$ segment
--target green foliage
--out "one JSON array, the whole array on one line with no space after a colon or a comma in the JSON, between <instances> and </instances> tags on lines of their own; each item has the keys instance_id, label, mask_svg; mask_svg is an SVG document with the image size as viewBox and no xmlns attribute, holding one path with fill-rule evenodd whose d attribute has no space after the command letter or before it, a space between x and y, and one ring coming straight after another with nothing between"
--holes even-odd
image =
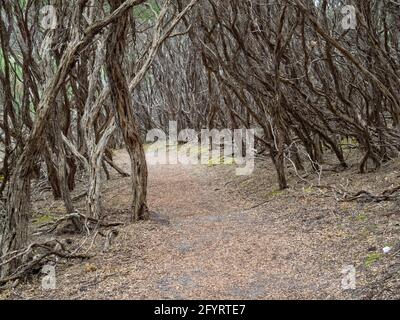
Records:
<instances>
[{"instance_id":1,"label":"green foliage","mask_svg":"<svg viewBox=\"0 0 400 320\"><path fill-rule=\"evenodd\" d=\"M54 221L55 219L55 217L47 214L45 214L38 216L34 221L33 220L34 224L39 225L46 224Z\"/></svg>"},{"instance_id":2,"label":"green foliage","mask_svg":"<svg viewBox=\"0 0 400 320\"><path fill-rule=\"evenodd\" d=\"M381 259L382 255L383 254L377 253L376 252L368 255L365 262L365 266L368 267L369 267Z\"/></svg>"},{"instance_id":3,"label":"green foliage","mask_svg":"<svg viewBox=\"0 0 400 320\"><path fill-rule=\"evenodd\" d=\"M350 138L342 138L341 140L341 144L344 150L345 149L354 148L359 146L359 143L357 139L352 137Z\"/></svg>"},{"instance_id":4,"label":"green foliage","mask_svg":"<svg viewBox=\"0 0 400 320\"><path fill-rule=\"evenodd\" d=\"M154 14L154 12L158 14L160 13L161 9L156 0L151 0L144 4L140 5L133 8L133 13L134 17L142 21L143 22L151 21L155 19L156 18Z\"/></svg>"},{"instance_id":5,"label":"green foliage","mask_svg":"<svg viewBox=\"0 0 400 320\"><path fill-rule=\"evenodd\" d=\"M307 193L312 193L314 190L315 189L311 186L308 187L303 189L304 192Z\"/></svg>"},{"instance_id":6,"label":"green foliage","mask_svg":"<svg viewBox=\"0 0 400 320\"><path fill-rule=\"evenodd\" d=\"M279 190L275 190L271 192L270 191L269 195L274 198L275 197L276 197L280 196L283 192Z\"/></svg>"},{"instance_id":7,"label":"green foliage","mask_svg":"<svg viewBox=\"0 0 400 320\"><path fill-rule=\"evenodd\" d=\"M16 62L12 57L10 60L10 61L12 65L13 71L14 69L17 77L17 80L20 82L19 80L21 80L22 82L23 72L21 65Z\"/></svg>"},{"instance_id":8,"label":"green foliage","mask_svg":"<svg viewBox=\"0 0 400 320\"><path fill-rule=\"evenodd\" d=\"M4 72L3 71L5 67L5 64L3 51L1 47L0 49L0 72Z\"/></svg>"},{"instance_id":9,"label":"green foliage","mask_svg":"<svg viewBox=\"0 0 400 320\"><path fill-rule=\"evenodd\" d=\"M364 214L360 214L355 217L356 221L363 222L367 220L369 218Z\"/></svg>"},{"instance_id":10,"label":"green foliage","mask_svg":"<svg viewBox=\"0 0 400 320\"><path fill-rule=\"evenodd\" d=\"M27 0L19 0L19 2L20 8L24 9L25 8L27 4Z\"/></svg>"},{"instance_id":11,"label":"green foliage","mask_svg":"<svg viewBox=\"0 0 400 320\"><path fill-rule=\"evenodd\" d=\"M220 156L221 157L216 156L218 157L214 157L208 160L208 166L213 166L222 164L223 165L234 165L236 164L234 159L232 157L228 157Z\"/></svg>"}]
</instances>

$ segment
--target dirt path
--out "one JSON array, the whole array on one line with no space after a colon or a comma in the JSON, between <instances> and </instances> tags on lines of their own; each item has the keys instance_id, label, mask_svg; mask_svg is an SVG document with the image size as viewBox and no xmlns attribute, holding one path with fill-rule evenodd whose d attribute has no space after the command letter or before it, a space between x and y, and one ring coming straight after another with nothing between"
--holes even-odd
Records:
<instances>
[{"instance_id":1,"label":"dirt path","mask_svg":"<svg viewBox=\"0 0 400 320\"><path fill-rule=\"evenodd\" d=\"M251 209L256 204L254 199L245 201L236 191L242 187L252 192L251 178L240 178L235 176L232 168L199 166L191 167L168 165L149 168L149 206L152 211L151 220L123 227L111 250L99 253L86 264L71 263L58 269L57 290L50 292L37 292L37 283L32 285L31 292L25 290L21 297L88 299L284 299L346 298L349 294L341 290L341 268L353 260L355 253L344 244L350 238L327 222L336 215L331 213L332 201L327 199L319 203L309 204L309 197L288 195L275 201L273 196L270 203ZM129 207L129 179L116 178L107 185L104 200L106 208L125 210ZM126 153L120 152L115 156L119 165L129 170L129 162ZM274 176L264 176L273 183Z\"/></svg>"}]
</instances>

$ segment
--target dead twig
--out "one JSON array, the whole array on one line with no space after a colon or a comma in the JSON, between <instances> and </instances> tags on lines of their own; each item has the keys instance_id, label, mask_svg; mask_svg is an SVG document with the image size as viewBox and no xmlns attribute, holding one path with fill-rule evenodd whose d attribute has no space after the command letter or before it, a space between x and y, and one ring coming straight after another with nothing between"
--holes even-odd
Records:
<instances>
[{"instance_id":1,"label":"dead twig","mask_svg":"<svg viewBox=\"0 0 400 320\"><path fill-rule=\"evenodd\" d=\"M95 229L98 227L102 227L106 228L119 226L125 224L121 222L106 222L90 217L88 217L80 213L76 212L67 215L60 218L56 221L42 225L38 231L33 234L36 235L54 232L62 223L70 220L76 222L78 221L85 228L80 228L86 230L88 234L90 234L90 230Z\"/></svg>"},{"instance_id":2,"label":"dead twig","mask_svg":"<svg viewBox=\"0 0 400 320\"><path fill-rule=\"evenodd\" d=\"M81 254L72 254L65 248L65 244L57 240L53 240L43 243L31 243L28 247L13 254L8 254L0 258L0 266L7 264L17 259L32 256L31 259L23 263L10 275L0 279L0 285L4 285L8 283L19 279L26 275L32 270L36 268L41 264L43 264L43 260L51 256L55 256L59 258L68 259L88 259L94 256L93 255Z\"/></svg>"}]
</instances>

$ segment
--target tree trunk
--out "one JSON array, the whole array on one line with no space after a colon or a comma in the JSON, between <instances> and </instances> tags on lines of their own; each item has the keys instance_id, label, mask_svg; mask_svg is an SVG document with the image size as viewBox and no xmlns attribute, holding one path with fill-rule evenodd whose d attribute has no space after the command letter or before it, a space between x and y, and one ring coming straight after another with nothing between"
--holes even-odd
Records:
<instances>
[{"instance_id":1,"label":"tree trunk","mask_svg":"<svg viewBox=\"0 0 400 320\"><path fill-rule=\"evenodd\" d=\"M132 204L132 220L136 221L148 218L148 210L146 202L147 194L147 166L141 137L139 131L139 126L135 118L127 81L123 69L123 62L126 36L130 15L127 13L111 25L110 33L107 39L107 59L106 64L109 81L112 102L116 112L117 122L123 135L124 140L131 162L133 203ZM108 0L112 9L116 9L124 1L120 0Z\"/></svg>"},{"instance_id":2,"label":"tree trunk","mask_svg":"<svg viewBox=\"0 0 400 320\"><path fill-rule=\"evenodd\" d=\"M27 246L28 236L28 227L30 207L31 204L30 199L30 167L24 153L17 163L16 168L11 178L7 197L8 201L7 206L7 214L5 223L2 234L1 243L1 257L8 253L18 250ZM1 266L0 273L0 277L5 277L15 270L20 263L22 256L21 258L15 259L10 263Z\"/></svg>"},{"instance_id":3,"label":"tree trunk","mask_svg":"<svg viewBox=\"0 0 400 320\"><path fill-rule=\"evenodd\" d=\"M51 187L54 199L57 200L61 199L62 194L61 193L60 180L56 169L52 161L51 153L50 149L46 144L43 149L43 157L46 164L48 177L48 181Z\"/></svg>"}]
</instances>

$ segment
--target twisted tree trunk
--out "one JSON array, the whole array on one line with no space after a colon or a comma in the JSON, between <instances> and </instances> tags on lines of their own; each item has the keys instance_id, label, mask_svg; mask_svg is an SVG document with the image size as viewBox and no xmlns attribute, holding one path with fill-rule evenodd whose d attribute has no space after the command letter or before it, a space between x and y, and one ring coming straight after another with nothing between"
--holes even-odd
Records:
<instances>
[{"instance_id":1,"label":"twisted tree trunk","mask_svg":"<svg viewBox=\"0 0 400 320\"><path fill-rule=\"evenodd\" d=\"M126 33L129 21L129 13L127 13L111 25L110 32L107 41L106 67L108 76L112 102L115 109L117 121L122 132L125 144L131 161L132 181L132 193L133 197L132 210L132 220L136 221L148 218L148 210L146 202L147 192L147 166L141 137L139 131L139 126L135 118L127 81L123 69L123 62L125 49ZM123 1L121 0L108 0L112 9L116 9Z\"/></svg>"}]
</instances>

